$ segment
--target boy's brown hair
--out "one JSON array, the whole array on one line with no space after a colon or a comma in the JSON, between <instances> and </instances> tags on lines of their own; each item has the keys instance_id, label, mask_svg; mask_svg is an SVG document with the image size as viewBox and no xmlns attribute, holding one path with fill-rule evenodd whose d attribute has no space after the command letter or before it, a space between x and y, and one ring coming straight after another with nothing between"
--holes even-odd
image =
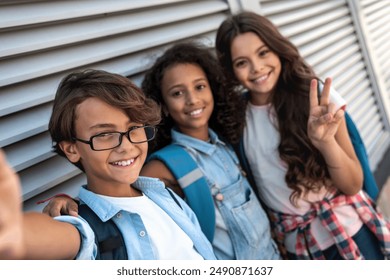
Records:
<instances>
[{"instance_id":1,"label":"boy's brown hair","mask_svg":"<svg viewBox=\"0 0 390 280\"><path fill-rule=\"evenodd\" d=\"M54 101L52 114L49 123L49 130L53 143L54 152L64 157L66 157L59 145L60 142L65 141L74 142L75 132L75 120L77 119L76 110L77 106L88 98L94 97L99 99L114 107L124 111L129 117L132 122L141 123L147 125L157 125L160 121L160 107L152 100L148 98L143 94L142 90L135 85L126 77L101 70L95 70L89 69L87 70L74 72L63 78L58 87ZM82 170L84 169L78 161L75 165Z\"/></svg>"}]
</instances>

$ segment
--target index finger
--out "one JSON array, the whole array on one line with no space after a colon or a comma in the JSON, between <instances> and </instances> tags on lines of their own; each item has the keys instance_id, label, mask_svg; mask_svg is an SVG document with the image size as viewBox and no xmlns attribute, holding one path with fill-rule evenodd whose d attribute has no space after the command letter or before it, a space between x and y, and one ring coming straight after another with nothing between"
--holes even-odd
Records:
<instances>
[{"instance_id":1,"label":"index finger","mask_svg":"<svg viewBox=\"0 0 390 280\"><path fill-rule=\"evenodd\" d=\"M318 98L317 87L318 82L317 79L313 79L311 80L310 89L310 108L313 108L318 106L319 104Z\"/></svg>"}]
</instances>

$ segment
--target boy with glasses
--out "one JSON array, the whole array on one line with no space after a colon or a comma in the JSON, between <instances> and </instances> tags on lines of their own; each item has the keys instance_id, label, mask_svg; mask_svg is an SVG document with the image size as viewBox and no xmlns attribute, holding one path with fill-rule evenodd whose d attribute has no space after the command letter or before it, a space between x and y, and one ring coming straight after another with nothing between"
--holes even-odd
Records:
<instances>
[{"instance_id":1,"label":"boy with glasses","mask_svg":"<svg viewBox=\"0 0 390 280\"><path fill-rule=\"evenodd\" d=\"M88 184L81 188L79 195L80 203L86 205L104 222L111 221L119 228L126 248L128 259L215 259L211 246L201 231L196 217L186 203L169 191L160 180L146 177L138 177L147 155L148 142L154 138L156 130L154 126L160 122L159 107L126 78L119 75L95 70L88 70L73 73L64 78L60 84L55 97L52 115L49 124L49 131L54 142L54 150L85 172ZM25 236L26 258L51 259L96 259L97 249L93 227L80 217L63 216L52 219L43 214L33 213L25 213L23 231Z\"/></svg>"}]
</instances>

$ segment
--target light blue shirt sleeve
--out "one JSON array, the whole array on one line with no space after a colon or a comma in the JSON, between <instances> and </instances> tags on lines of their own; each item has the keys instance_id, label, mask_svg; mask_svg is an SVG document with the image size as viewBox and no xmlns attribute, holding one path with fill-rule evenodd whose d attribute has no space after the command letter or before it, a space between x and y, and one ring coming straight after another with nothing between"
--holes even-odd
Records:
<instances>
[{"instance_id":1,"label":"light blue shirt sleeve","mask_svg":"<svg viewBox=\"0 0 390 280\"><path fill-rule=\"evenodd\" d=\"M80 248L78 253L75 259L78 260L95 260L97 253L97 248L95 242L95 235L88 223L81 217L65 216L59 216L54 218L55 219L62 222L66 222L71 224L75 226L78 230L80 234L81 242Z\"/></svg>"}]
</instances>

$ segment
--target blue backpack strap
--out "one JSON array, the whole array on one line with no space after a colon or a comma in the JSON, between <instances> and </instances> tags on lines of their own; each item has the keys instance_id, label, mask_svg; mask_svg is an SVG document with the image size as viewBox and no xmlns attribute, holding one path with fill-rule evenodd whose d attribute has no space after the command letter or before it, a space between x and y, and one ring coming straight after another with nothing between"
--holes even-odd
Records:
<instances>
[{"instance_id":1,"label":"blue backpack strap","mask_svg":"<svg viewBox=\"0 0 390 280\"><path fill-rule=\"evenodd\" d=\"M369 164L368 156L363 142L357 128L349 114L346 111L345 118L347 127L349 135L351 139L356 154L359 160L362 167L364 179L363 184L363 189L375 202L379 194L379 190Z\"/></svg>"},{"instance_id":2,"label":"blue backpack strap","mask_svg":"<svg viewBox=\"0 0 390 280\"><path fill-rule=\"evenodd\" d=\"M115 223L111 220L104 222L85 204L80 204L78 209L79 215L85 219L89 224L95 234L95 242L97 246L97 253L96 260L128 260L128 257L125 244L121 233Z\"/></svg>"},{"instance_id":3,"label":"blue backpack strap","mask_svg":"<svg viewBox=\"0 0 390 280\"><path fill-rule=\"evenodd\" d=\"M215 228L215 208L213 199L207 182L201 170L195 161L185 149L179 145L171 144L150 155L148 161L155 159L163 162L172 173L185 194L185 199L187 203L196 215L201 227L202 231L211 243L213 239Z\"/></svg>"}]
</instances>

